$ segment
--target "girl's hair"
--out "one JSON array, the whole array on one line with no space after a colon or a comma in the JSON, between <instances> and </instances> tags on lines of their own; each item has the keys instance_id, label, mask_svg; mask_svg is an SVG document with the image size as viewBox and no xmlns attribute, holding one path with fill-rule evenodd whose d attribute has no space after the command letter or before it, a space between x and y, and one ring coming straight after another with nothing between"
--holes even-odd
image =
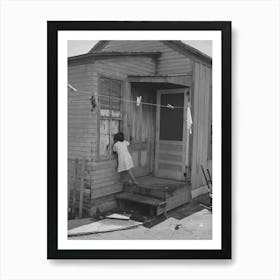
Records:
<instances>
[{"instance_id":1,"label":"girl's hair","mask_svg":"<svg viewBox=\"0 0 280 280\"><path fill-rule=\"evenodd\" d=\"M119 142L123 142L124 140L124 134L121 132L120 132L114 135L114 141L115 143L119 141Z\"/></svg>"}]
</instances>

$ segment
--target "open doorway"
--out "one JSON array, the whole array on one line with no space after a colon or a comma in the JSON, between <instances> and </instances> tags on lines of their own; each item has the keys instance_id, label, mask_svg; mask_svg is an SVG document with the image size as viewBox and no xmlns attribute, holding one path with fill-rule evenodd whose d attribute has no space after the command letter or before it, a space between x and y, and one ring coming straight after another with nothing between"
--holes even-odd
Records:
<instances>
[{"instance_id":1,"label":"open doorway","mask_svg":"<svg viewBox=\"0 0 280 280\"><path fill-rule=\"evenodd\" d=\"M186 118L187 94L187 88L178 85L159 83L131 83L131 95L133 100L136 100L137 96L142 96L142 105L138 106L135 105L131 107L130 118L128 121L128 129L132 138L131 151L135 167L134 172L136 177L148 176L155 176L161 178L171 179L181 181L185 181L185 174L187 158L187 134L185 122ZM153 103L161 106L144 105L145 103ZM175 109L163 107L169 104Z\"/></svg>"}]
</instances>

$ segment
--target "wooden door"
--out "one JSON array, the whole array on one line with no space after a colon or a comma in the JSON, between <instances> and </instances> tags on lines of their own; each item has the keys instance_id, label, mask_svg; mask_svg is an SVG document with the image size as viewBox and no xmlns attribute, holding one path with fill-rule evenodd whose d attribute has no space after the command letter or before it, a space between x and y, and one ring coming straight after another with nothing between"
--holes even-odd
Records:
<instances>
[{"instance_id":1,"label":"wooden door","mask_svg":"<svg viewBox=\"0 0 280 280\"><path fill-rule=\"evenodd\" d=\"M135 177L139 177L147 175L150 173L149 151L150 150L149 143L148 141L138 141L136 142L132 142L130 147L131 153L133 160L134 165L133 172Z\"/></svg>"},{"instance_id":2,"label":"wooden door","mask_svg":"<svg viewBox=\"0 0 280 280\"><path fill-rule=\"evenodd\" d=\"M182 107L171 109L164 107L157 106L156 121L156 143L155 166L155 176L183 181L186 179L184 175L186 166L186 132L187 128L186 121L186 108L187 102L186 89L173 89L169 90L159 90L157 93L157 104L166 105L170 104L175 107Z\"/></svg>"},{"instance_id":3,"label":"wooden door","mask_svg":"<svg viewBox=\"0 0 280 280\"><path fill-rule=\"evenodd\" d=\"M136 106L136 104L130 104L131 111L129 121L129 129L132 140L130 149L133 159L134 166L133 170L135 177L138 177L148 175L152 173L155 147L154 148L155 138L155 122L156 110L154 106L150 106L144 105ZM141 85L134 85L132 88L132 99L136 100L137 96L142 96L142 102L152 103L156 103L156 93L154 89L150 86L145 86Z\"/></svg>"}]
</instances>

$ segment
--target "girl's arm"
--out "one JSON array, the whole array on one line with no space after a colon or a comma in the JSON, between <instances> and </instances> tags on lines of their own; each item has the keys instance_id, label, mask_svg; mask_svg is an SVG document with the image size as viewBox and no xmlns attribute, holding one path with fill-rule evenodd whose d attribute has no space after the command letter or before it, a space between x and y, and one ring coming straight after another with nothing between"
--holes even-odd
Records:
<instances>
[{"instance_id":1,"label":"girl's arm","mask_svg":"<svg viewBox=\"0 0 280 280\"><path fill-rule=\"evenodd\" d=\"M112 149L112 153L117 160L117 153L115 148L115 144L113 144Z\"/></svg>"},{"instance_id":2,"label":"girl's arm","mask_svg":"<svg viewBox=\"0 0 280 280\"><path fill-rule=\"evenodd\" d=\"M129 143L128 145L129 145L134 142L133 141L132 136L131 135L129 138L129 140L125 140Z\"/></svg>"},{"instance_id":3,"label":"girl's arm","mask_svg":"<svg viewBox=\"0 0 280 280\"><path fill-rule=\"evenodd\" d=\"M127 140L128 144L128 148L127 146L129 152L131 153L132 151L131 143L132 145L133 143L132 135L131 137L130 135L128 142Z\"/></svg>"},{"instance_id":4,"label":"girl's arm","mask_svg":"<svg viewBox=\"0 0 280 280\"><path fill-rule=\"evenodd\" d=\"M112 146L112 149L113 153L117 153L116 152L115 142Z\"/></svg>"}]
</instances>

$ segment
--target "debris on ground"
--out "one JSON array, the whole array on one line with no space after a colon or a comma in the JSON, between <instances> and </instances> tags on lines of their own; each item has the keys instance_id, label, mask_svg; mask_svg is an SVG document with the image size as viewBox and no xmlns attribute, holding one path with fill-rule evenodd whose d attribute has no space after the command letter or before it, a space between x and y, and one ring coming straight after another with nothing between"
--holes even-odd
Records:
<instances>
[{"instance_id":1,"label":"debris on ground","mask_svg":"<svg viewBox=\"0 0 280 280\"><path fill-rule=\"evenodd\" d=\"M174 229L177 230L180 228L181 224L177 224Z\"/></svg>"},{"instance_id":2,"label":"debris on ground","mask_svg":"<svg viewBox=\"0 0 280 280\"><path fill-rule=\"evenodd\" d=\"M107 218L99 220L93 218L89 218L77 220L68 220L68 235L70 239L86 239L121 240L141 240L146 239L150 240L169 239L181 239L188 240L193 239L208 240L212 238L212 211L206 208L211 206L208 193L193 199L190 203L179 207L167 213L167 217L163 215L155 217L142 215L136 211L123 211L106 213L104 216L109 216L115 214L128 217L131 219L117 219ZM86 226L84 228L80 226Z\"/></svg>"},{"instance_id":3,"label":"debris on ground","mask_svg":"<svg viewBox=\"0 0 280 280\"><path fill-rule=\"evenodd\" d=\"M92 234L103 233L122 230L127 229L135 228L136 227L142 225L142 223L137 221L129 220L108 219L104 219L95 222L78 227L74 228L75 229L68 230L68 237L72 236L85 235Z\"/></svg>"},{"instance_id":4,"label":"debris on ground","mask_svg":"<svg viewBox=\"0 0 280 280\"><path fill-rule=\"evenodd\" d=\"M124 220L128 220L130 219L130 215L124 214L113 213L113 214L105 216L107 217L105 218L114 219Z\"/></svg>"},{"instance_id":5,"label":"debris on ground","mask_svg":"<svg viewBox=\"0 0 280 280\"><path fill-rule=\"evenodd\" d=\"M209 206L205 204L201 203L200 204L201 206L209 210L210 211L212 211L212 206L211 205Z\"/></svg>"}]
</instances>

